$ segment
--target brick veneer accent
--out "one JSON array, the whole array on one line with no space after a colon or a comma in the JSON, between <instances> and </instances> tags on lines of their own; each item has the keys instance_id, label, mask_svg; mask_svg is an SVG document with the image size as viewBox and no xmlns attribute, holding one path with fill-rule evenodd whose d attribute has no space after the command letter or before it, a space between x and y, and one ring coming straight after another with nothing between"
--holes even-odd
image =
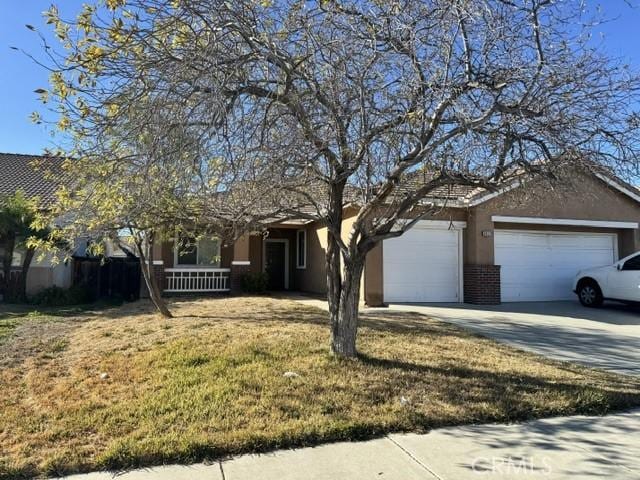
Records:
<instances>
[{"instance_id":1,"label":"brick veneer accent","mask_svg":"<svg viewBox=\"0 0 640 480\"><path fill-rule=\"evenodd\" d=\"M164 269L165 268L164 264L158 264L154 263L151 267L151 272L155 279L162 295L163 294L166 287L166 275ZM148 289L146 283L142 274L140 276L140 298L148 298L150 297Z\"/></svg>"},{"instance_id":2,"label":"brick veneer accent","mask_svg":"<svg viewBox=\"0 0 640 480\"><path fill-rule=\"evenodd\" d=\"M464 303L491 305L497 305L501 303L500 276L500 265L464 265Z\"/></svg>"},{"instance_id":3,"label":"brick veneer accent","mask_svg":"<svg viewBox=\"0 0 640 480\"><path fill-rule=\"evenodd\" d=\"M164 294L164 291L167 286L166 281L165 267L164 263L160 264L154 262L152 266L153 274L161 294Z\"/></svg>"},{"instance_id":4,"label":"brick veneer accent","mask_svg":"<svg viewBox=\"0 0 640 480\"><path fill-rule=\"evenodd\" d=\"M231 293L236 294L242 292L242 277L251 271L251 264L235 264L233 261L230 268L230 285Z\"/></svg>"}]
</instances>

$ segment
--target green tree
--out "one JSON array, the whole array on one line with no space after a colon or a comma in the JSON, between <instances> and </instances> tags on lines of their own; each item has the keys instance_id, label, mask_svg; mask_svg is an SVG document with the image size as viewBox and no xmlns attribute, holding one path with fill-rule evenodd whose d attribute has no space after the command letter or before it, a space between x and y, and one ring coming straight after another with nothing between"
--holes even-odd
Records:
<instances>
[{"instance_id":1,"label":"green tree","mask_svg":"<svg viewBox=\"0 0 640 480\"><path fill-rule=\"evenodd\" d=\"M45 227L38 227L34 225L38 216L38 198L28 198L22 190L18 190L15 194L0 199L0 241L4 249L3 261L3 285L5 299L25 301L26 297L27 279L30 266L34 257L35 251L34 241L47 239L49 235L49 229ZM21 269L18 282L15 286L11 279L11 272L14 253L17 248L24 252L22 260Z\"/></svg>"},{"instance_id":2,"label":"green tree","mask_svg":"<svg viewBox=\"0 0 640 480\"><path fill-rule=\"evenodd\" d=\"M143 277L152 301L162 315L168 318L172 315L163 298L154 273L152 250L158 243L184 233L192 238L215 226L218 233L230 230L221 217L217 219L209 215L206 224L202 222L203 205L207 204L204 198L211 199L209 207L222 200L213 198L211 192L216 190L215 179L218 166L214 158L204 166L196 142L184 129L176 128L167 131L157 126L177 121L175 114L153 99L140 98L129 110L117 114L118 122L112 122L116 107L108 107L99 138L92 135L86 137L78 136L76 145L63 165L65 178L57 192L57 201L39 220L39 225L47 225L59 218L58 227L49 238L39 243L43 250L55 249L55 243L65 239L89 239L89 253L97 255L104 254L107 242L117 244L134 252L139 260ZM197 181L204 187L198 189L193 187Z\"/></svg>"}]
</instances>

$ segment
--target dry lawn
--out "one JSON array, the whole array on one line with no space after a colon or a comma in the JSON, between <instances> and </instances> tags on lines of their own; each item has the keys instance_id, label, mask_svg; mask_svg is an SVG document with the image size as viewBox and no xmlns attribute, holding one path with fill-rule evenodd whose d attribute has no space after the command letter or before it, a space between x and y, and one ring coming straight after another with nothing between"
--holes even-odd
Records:
<instances>
[{"instance_id":1,"label":"dry lawn","mask_svg":"<svg viewBox=\"0 0 640 480\"><path fill-rule=\"evenodd\" d=\"M99 469L212 459L231 454L313 444L330 440L366 438L392 431L423 431L440 425L513 420L579 413L599 413L640 405L640 380L554 362L479 338L452 326L413 314L371 313L363 318L359 341L362 358L357 361L338 361L327 354L328 332L326 313L285 299L242 297L175 301L171 307L179 317L168 321L156 316L145 301L95 312L87 311L66 316L0 311L0 443L0 477L58 474ZM300 377L286 378L283 372L297 372Z\"/></svg>"}]
</instances>

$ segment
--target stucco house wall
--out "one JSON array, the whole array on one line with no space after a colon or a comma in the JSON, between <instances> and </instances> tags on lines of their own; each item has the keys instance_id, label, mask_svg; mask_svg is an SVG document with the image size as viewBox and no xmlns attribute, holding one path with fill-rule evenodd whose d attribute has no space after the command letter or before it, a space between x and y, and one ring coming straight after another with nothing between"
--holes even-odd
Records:
<instances>
[{"instance_id":1,"label":"stucco house wall","mask_svg":"<svg viewBox=\"0 0 640 480\"><path fill-rule=\"evenodd\" d=\"M574 182L562 189L551 190L544 184L532 185L512 190L470 209L465 232L465 264L494 265L494 235L482 236L483 231L492 232L496 229L510 229L607 232L613 230L582 227L570 227L535 225L511 225L504 223L494 223L491 218L493 215L608 221L627 221L638 222L640 218L640 205L629 197L607 185L593 176L580 173ZM619 251L622 256L627 255L639 249L638 230L618 230Z\"/></svg>"},{"instance_id":2,"label":"stucco house wall","mask_svg":"<svg viewBox=\"0 0 640 480\"><path fill-rule=\"evenodd\" d=\"M560 188L541 182L532 183L492 195L488 194L480 201L470 200L467 206L444 207L425 216L424 220L465 222L462 239L465 297L469 294L490 296L489 301L499 300L500 267L494 264L494 233L500 229L572 232L616 233L618 237L618 253L621 258L640 249L640 232L636 229L617 229L581 226L549 225L493 221L492 216L531 217L538 219L566 219L609 222L613 221L637 223L640 219L640 203L590 174L579 173L571 184ZM319 221L307 224L284 223L271 226L266 235L252 234L233 245L221 246L221 267L234 269L234 260L249 260L247 271L260 272L264 267L264 238L289 240L289 288L320 295L326 292L326 266L327 230ZM361 284L361 299L370 305L381 305L384 300L384 242L369 251ZM306 232L306 268L296 268L297 245L296 234L300 229ZM166 268L172 267L174 262L174 242L166 242L157 248L157 255L162 259ZM343 240L347 241L357 214L356 207L345 210L342 229ZM475 285L483 288L466 291Z\"/></svg>"}]
</instances>

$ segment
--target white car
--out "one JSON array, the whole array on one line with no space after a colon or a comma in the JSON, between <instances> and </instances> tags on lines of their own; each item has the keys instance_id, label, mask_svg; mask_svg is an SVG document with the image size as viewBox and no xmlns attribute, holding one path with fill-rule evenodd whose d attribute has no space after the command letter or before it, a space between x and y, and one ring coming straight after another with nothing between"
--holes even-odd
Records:
<instances>
[{"instance_id":1,"label":"white car","mask_svg":"<svg viewBox=\"0 0 640 480\"><path fill-rule=\"evenodd\" d=\"M613 265L582 270L576 275L573 286L573 291L577 294L581 304L587 307L596 307L601 306L604 300L611 300L631 303L640 302L640 252L637 252L620 260Z\"/></svg>"}]
</instances>

